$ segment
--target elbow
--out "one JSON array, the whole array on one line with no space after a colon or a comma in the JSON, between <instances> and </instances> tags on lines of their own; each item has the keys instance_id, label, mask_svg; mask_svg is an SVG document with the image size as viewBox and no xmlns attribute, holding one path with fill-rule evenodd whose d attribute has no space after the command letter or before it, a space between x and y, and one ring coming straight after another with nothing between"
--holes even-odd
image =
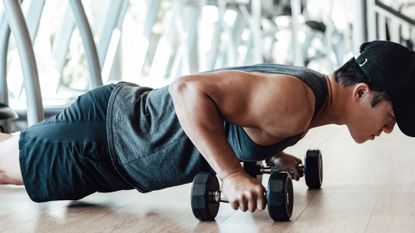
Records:
<instances>
[{"instance_id":1,"label":"elbow","mask_svg":"<svg viewBox=\"0 0 415 233\"><path fill-rule=\"evenodd\" d=\"M178 98L193 97L198 91L197 85L193 80L192 82L191 76L186 76L178 79L169 85L169 94L172 96L173 100Z\"/></svg>"},{"instance_id":2,"label":"elbow","mask_svg":"<svg viewBox=\"0 0 415 233\"><path fill-rule=\"evenodd\" d=\"M180 93L183 93L186 88L187 83L185 82L187 81L182 79L184 78L179 78L170 84L168 90L169 90L169 94L174 98L180 95Z\"/></svg>"}]
</instances>

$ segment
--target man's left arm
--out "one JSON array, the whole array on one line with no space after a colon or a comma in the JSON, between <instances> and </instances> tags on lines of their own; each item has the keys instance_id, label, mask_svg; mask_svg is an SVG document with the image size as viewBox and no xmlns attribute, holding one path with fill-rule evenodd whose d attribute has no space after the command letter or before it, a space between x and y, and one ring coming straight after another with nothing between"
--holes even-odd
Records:
<instances>
[{"instance_id":1,"label":"man's left arm","mask_svg":"<svg viewBox=\"0 0 415 233\"><path fill-rule=\"evenodd\" d=\"M284 152L281 152L277 154L266 160L267 165L271 166L275 166L279 169L277 170L285 171L289 173L292 179L294 179L298 181L304 174L303 167L301 159L298 158L290 154L288 154Z\"/></svg>"}]
</instances>

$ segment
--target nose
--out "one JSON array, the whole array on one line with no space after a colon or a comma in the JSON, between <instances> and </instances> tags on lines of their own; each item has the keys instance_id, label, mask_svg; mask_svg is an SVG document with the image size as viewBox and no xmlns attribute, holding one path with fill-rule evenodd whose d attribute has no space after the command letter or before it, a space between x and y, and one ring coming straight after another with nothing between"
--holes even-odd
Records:
<instances>
[{"instance_id":1,"label":"nose","mask_svg":"<svg viewBox=\"0 0 415 233\"><path fill-rule=\"evenodd\" d=\"M388 134L390 134L393 130L396 123L395 121L392 122L388 124L385 124L385 125L382 130L384 130L382 131Z\"/></svg>"}]
</instances>

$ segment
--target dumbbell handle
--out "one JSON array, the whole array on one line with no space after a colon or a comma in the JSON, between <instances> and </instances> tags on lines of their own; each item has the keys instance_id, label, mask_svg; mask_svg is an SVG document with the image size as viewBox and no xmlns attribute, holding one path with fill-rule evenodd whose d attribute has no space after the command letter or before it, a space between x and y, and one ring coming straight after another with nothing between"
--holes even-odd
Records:
<instances>
[{"instance_id":1,"label":"dumbbell handle","mask_svg":"<svg viewBox=\"0 0 415 233\"><path fill-rule=\"evenodd\" d=\"M259 172L262 174L271 174L272 172L276 172L279 170L275 167L277 166L262 166L262 164L259 168Z\"/></svg>"},{"instance_id":2,"label":"dumbbell handle","mask_svg":"<svg viewBox=\"0 0 415 233\"><path fill-rule=\"evenodd\" d=\"M260 174L270 174L274 172L279 172L279 171L276 166L269 166L257 165L259 166L259 170ZM304 168L304 167L301 163L299 166L303 168Z\"/></svg>"},{"instance_id":3,"label":"dumbbell handle","mask_svg":"<svg viewBox=\"0 0 415 233\"><path fill-rule=\"evenodd\" d=\"M209 200L212 202L220 202L229 203L229 202L226 197L225 197L221 191L211 191L213 192L209 192ZM266 190L264 193L264 196L266 196Z\"/></svg>"}]
</instances>

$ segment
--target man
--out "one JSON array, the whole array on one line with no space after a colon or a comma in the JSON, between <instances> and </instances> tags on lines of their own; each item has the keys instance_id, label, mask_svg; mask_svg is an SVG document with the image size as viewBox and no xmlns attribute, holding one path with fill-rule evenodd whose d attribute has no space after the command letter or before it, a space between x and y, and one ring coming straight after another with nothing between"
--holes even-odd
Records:
<instances>
[{"instance_id":1,"label":"man","mask_svg":"<svg viewBox=\"0 0 415 233\"><path fill-rule=\"evenodd\" d=\"M309 129L328 124L339 124L347 126L352 137L358 143L373 139L383 132L390 133L396 122L405 134L415 137L415 126L412 122L415 112L413 106L415 83L413 79L415 61L414 52L396 43L383 41L362 44L360 57L351 59L332 74L324 75L305 68L266 64L243 67L236 67L182 77L167 87L156 89L147 88L128 83L100 87L79 97L77 101L60 114L25 130L18 136L12 136L0 143L0 182L11 184L24 184L31 199L37 202L64 199L78 199L95 192L107 192L133 188L145 192L190 182L199 171L214 171L222 182L222 190L234 209L254 211L265 209L264 187L255 179L247 175L240 165L240 161L266 160L289 172L297 180L303 175L299 165L302 161L281 151L287 147L293 145L305 135Z\"/></svg>"}]
</instances>

